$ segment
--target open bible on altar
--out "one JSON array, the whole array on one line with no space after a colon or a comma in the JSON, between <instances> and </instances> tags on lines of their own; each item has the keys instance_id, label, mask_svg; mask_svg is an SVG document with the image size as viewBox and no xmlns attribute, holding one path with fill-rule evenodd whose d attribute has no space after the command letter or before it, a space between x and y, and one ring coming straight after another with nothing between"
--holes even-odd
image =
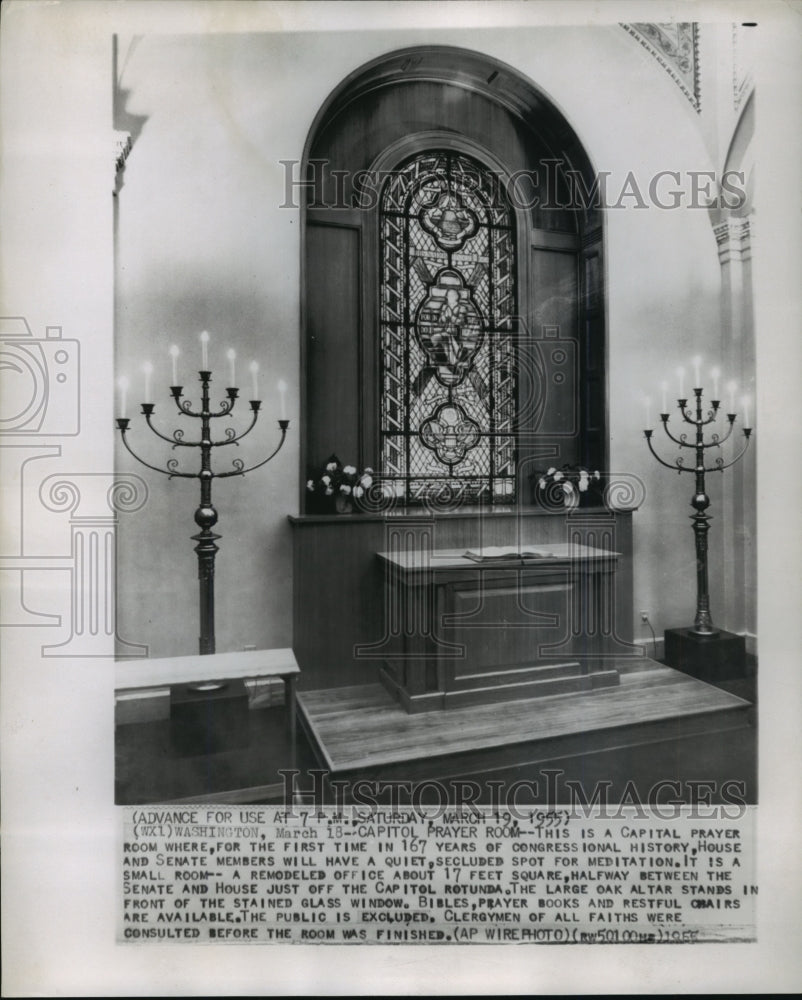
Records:
<instances>
[{"instance_id":1,"label":"open bible on altar","mask_svg":"<svg viewBox=\"0 0 802 1000\"><path fill-rule=\"evenodd\" d=\"M473 550L469 550L464 553L465 557L476 562L494 562L524 560L533 560L545 558L554 558L555 554L551 550L528 546L494 546Z\"/></svg>"}]
</instances>

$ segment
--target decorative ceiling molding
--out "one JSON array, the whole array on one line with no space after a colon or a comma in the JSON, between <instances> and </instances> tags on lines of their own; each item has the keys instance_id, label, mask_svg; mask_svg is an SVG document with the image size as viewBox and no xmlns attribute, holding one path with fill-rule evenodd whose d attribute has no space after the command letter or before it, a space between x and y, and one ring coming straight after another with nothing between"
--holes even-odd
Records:
<instances>
[{"instance_id":1,"label":"decorative ceiling molding","mask_svg":"<svg viewBox=\"0 0 802 1000\"><path fill-rule=\"evenodd\" d=\"M754 80L752 72L753 57L752 46L752 28L733 23L733 106L737 114L754 88Z\"/></svg>"},{"instance_id":2,"label":"decorative ceiling molding","mask_svg":"<svg viewBox=\"0 0 802 1000\"><path fill-rule=\"evenodd\" d=\"M748 218L728 218L713 226L721 265L735 260L740 261L746 261L751 259L751 243L752 227Z\"/></svg>"},{"instance_id":3,"label":"decorative ceiling molding","mask_svg":"<svg viewBox=\"0 0 802 1000\"><path fill-rule=\"evenodd\" d=\"M621 26L639 42L658 62L676 83L697 112L701 112L701 103L699 81L698 29L697 23L673 23L622 23Z\"/></svg>"},{"instance_id":4,"label":"decorative ceiling molding","mask_svg":"<svg viewBox=\"0 0 802 1000\"><path fill-rule=\"evenodd\" d=\"M130 133L118 130L115 130L113 134L115 165L115 182L113 194L116 196L122 188L126 161L132 150L132 137Z\"/></svg>"}]
</instances>

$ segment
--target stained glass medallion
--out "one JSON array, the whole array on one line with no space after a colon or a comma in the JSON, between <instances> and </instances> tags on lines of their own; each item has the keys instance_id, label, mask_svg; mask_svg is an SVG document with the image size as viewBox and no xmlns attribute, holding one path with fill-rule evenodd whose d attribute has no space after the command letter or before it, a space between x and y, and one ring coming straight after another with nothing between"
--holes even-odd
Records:
<instances>
[{"instance_id":1,"label":"stained glass medallion","mask_svg":"<svg viewBox=\"0 0 802 1000\"><path fill-rule=\"evenodd\" d=\"M476 354L482 342L482 318L471 298L470 289L465 287L462 277L457 271L443 268L429 287L427 296L418 309L414 328L417 339L426 356L428 366L420 373L419 379L434 374L444 386L457 386L472 369Z\"/></svg>"},{"instance_id":2,"label":"stained glass medallion","mask_svg":"<svg viewBox=\"0 0 802 1000\"><path fill-rule=\"evenodd\" d=\"M459 404L442 404L433 415L423 422L420 436L423 444L435 452L440 462L449 465L459 464L464 458L467 452L475 447L480 437L480 429L476 422L468 417Z\"/></svg>"},{"instance_id":3,"label":"stained glass medallion","mask_svg":"<svg viewBox=\"0 0 802 1000\"><path fill-rule=\"evenodd\" d=\"M384 187L380 209L381 265L381 477L405 503L418 503L433 495L447 495L469 502L510 502L515 492L515 354L516 276L513 219L506 197L489 170L465 154L447 151L421 153L396 171Z\"/></svg>"},{"instance_id":4,"label":"stained glass medallion","mask_svg":"<svg viewBox=\"0 0 802 1000\"><path fill-rule=\"evenodd\" d=\"M421 224L425 230L434 236L439 246L447 250L460 249L469 238L474 235L478 227L478 221L475 213L465 208L460 198L446 191L439 197L435 205L422 209L420 217Z\"/></svg>"}]
</instances>

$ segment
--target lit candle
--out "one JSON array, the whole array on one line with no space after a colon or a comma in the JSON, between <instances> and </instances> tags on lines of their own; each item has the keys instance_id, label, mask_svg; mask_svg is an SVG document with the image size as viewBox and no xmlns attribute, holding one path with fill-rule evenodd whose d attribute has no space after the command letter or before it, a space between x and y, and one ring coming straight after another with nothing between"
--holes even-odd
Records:
<instances>
[{"instance_id":1,"label":"lit candle","mask_svg":"<svg viewBox=\"0 0 802 1000\"><path fill-rule=\"evenodd\" d=\"M694 367L694 371L695 387L699 389L701 381L700 372L702 357L697 355L693 358L692 362Z\"/></svg>"},{"instance_id":2,"label":"lit candle","mask_svg":"<svg viewBox=\"0 0 802 1000\"><path fill-rule=\"evenodd\" d=\"M143 364L142 369L144 376L144 403L151 403L150 392L150 383L153 370L153 365L148 361Z\"/></svg>"},{"instance_id":3,"label":"lit candle","mask_svg":"<svg viewBox=\"0 0 802 1000\"><path fill-rule=\"evenodd\" d=\"M252 398L257 401L258 397L258 377L259 367L258 362L252 361L249 366L252 378L252 388L253 394Z\"/></svg>"},{"instance_id":4,"label":"lit candle","mask_svg":"<svg viewBox=\"0 0 802 1000\"><path fill-rule=\"evenodd\" d=\"M743 426L745 429L750 427L749 418L749 397L744 396L741 401L741 404L743 408Z\"/></svg>"},{"instance_id":5,"label":"lit candle","mask_svg":"<svg viewBox=\"0 0 802 1000\"><path fill-rule=\"evenodd\" d=\"M651 403L651 398L645 395L644 400L645 422L645 429L651 429L650 411Z\"/></svg>"},{"instance_id":6,"label":"lit candle","mask_svg":"<svg viewBox=\"0 0 802 1000\"><path fill-rule=\"evenodd\" d=\"M172 345L169 350L169 353L171 357L172 365L172 385L175 386L178 384L177 377L177 359L180 353L177 345Z\"/></svg>"},{"instance_id":7,"label":"lit candle","mask_svg":"<svg viewBox=\"0 0 802 1000\"><path fill-rule=\"evenodd\" d=\"M230 369L230 386L234 387L236 384L235 366L236 354L235 349L229 349L227 353L227 357L229 361Z\"/></svg>"},{"instance_id":8,"label":"lit candle","mask_svg":"<svg viewBox=\"0 0 802 1000\"><path fill-rule=\"evenodd\" d=\"M737 386L735 381L730 381L727 386L729 397L729 412L734 414L735 408L735 393Z\"/></svg>"},{"instance_id":9,"label":"lit candle","mask_svg":"<svg viewBox=\"0 0 802 1000\"><path fill-rule=\"evenodd\" d=\"M127 392L129 384L129 379L125 376L121 376L118 380L118 387L120 391L120 415L122 418L126 418L127 404Z\"/></svg>"},{"instance_id":10,"label":"lit candle","mask_svg":"<svg viewBox=\"0 0 802 1000\"><path fill-rule=\"evenodd\" d=\"M685 398L684 393L684 381L685 371L684 367L679 367L676 371L679 383L679 398Z\"/></svg>"},{"instance_id":11,"label":"lit candle","mask_svg":"<svg viewBox=\"0 0 802 1000\"><path fill-rule=\"evenodd\" d=\"M661 383L662 399L662 413L668 413L667 404L667 400L668 384L665 380Z\"/></svg>"},{"instance_id":12,"label":"lit candle","mask_svg":"<svg viewBox=\"0 0 802 1000\"><path fill-rule=\"evenodd\" d=\"M719 381L721 373L719 367L714 367L711 372L711 376L713 380L714 389L713 390L713 399L719 399Z\"/></svg>"},{"instance_id":13,"label":"lit candle","mask_svg":"<svg viewBox=\"0 0 802 1000\"><path fill-rule=\"evenodd\" d=\"M287 387L286 383L283 379L278 381L278 388L280 400L280 417L282 420L286 419L286 391Z\"/></svg>"},{"instance_id":14,"label":"lit candle","mask_svg":"<svg viewBox=\"0 0 802 1000\"><path fill-rule=\"evenodd\" d=\"M203 331L200 335L200 339L202 347L202 371L208 371L208 345L210 337L209 333L207 331Z\"/></svg>"}]
</instances>

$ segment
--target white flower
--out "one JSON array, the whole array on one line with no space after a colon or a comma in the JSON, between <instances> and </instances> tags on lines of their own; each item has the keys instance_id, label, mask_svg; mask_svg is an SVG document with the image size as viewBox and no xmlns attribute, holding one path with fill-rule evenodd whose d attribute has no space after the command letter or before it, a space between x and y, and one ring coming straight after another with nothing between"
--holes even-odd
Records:
<instances>
[{"instance_id":1,"label":"white flower","mask_svg":"<svg viewBox=\"0 0 802 1000\"><path fill-rule=\"evenodd\" d=\"M584 492L588 490L588 481L585 477L584 479L581 478L578 484L578 488L580 492Z\"/></svg>"},{"instance_id":2,"label":"white flower","mask_svg":"<svg viewBox=\"0 0 802 1000\"><path fill-rule=\"evenodd\" d=\"M594 472L594 478L597 480L601 479L600 478L600 473L598 470Z\"/></svg>"},{"instance_id":3,"label":"white flower","mask_svg":"<svg viewBox=\"0 0 802 1000\"><path fill-rule=\"evenodd\" d=\"M556 472L555 467L552 467L547 470L547 476L550 476Z\"/></svg>"},{"instance_id":4,"label":"white flower","mask_svg":"<svg viewBox=\"0 0 802 1000\"><path fill-rule=\"evenodd\" d=\"M570 482L565 481L562 487L563 490L566 495L573 495L573 488Z\"/></svg>"},{"instance_id":5,"label":"white flower","mask_svg":"<svg viewBox=\"0 0 802 1000\"><path fill-rule=\"evenodd\" d=\"M329 486L331 482L331 480L330 476L326 475L325 475L321 477L321 481L324 485Z\"/></svg>"},{"instance_id":6,"label":"white flower","mask_svg":"<svg viewBox=\"0 0 802 1000\"><path fill-rule=\"evenodd\" d=\"M343 494L348 495L352 493L352 489L349 485L343 484L340 486L340 490Z\"/></svg>"},{"instance_id":7,"label":"white flower","mask_svg":"<svg viewBox=\"0 0 802 1000\"><path fill-rule=\"evenodd\" d=\"M373 482L372 476L366 473L361 477L360 482L360 486L365 489L369 488Z\"/></svg>"},{"instance_id":8,"label":"white flower","mask_svg":"<svg viewBox=\"0 0 802 1000\"><path fill-rule=\"evenodd\" d=\"M364 491L361 486L358 485L353 488L353 497L359 498L363 495Z\"/></svg>"},{"instance_id":9,"label":"white flower","mask_svg":"<svg viewBox=\"0 0 802 1000\"><path fill-rule=\"evenodd\" d=\"M349 475L354 475L356 472L356 468L350 465L343 467L344 474Z\"/></svg>"},{"instance_id":10,"label":"white flower","mask_svg":"<svg viewBox=\"0 0 802 1000\"><path fill-rule=\"evenodd\" d=\"M540 478L538 482L538 488L542 490L546 488L546 482L545 478Z\"/></svg>"},{"instance_id":11,"label":"white flower","mask_svg":"<svg viewBox=\"0 0 802 1000\"><path fill-rule=\"evenodd\" d=\"M310 480L307 481L307 489L310 491L314 491L314 481L310 479Z\"/></svg>"},{"instance_id":12,"label":"white flower","mask_svg":"<svg viewBox=\"0 0 802 1000\"><path fill-rule=\"evenodd\" d=\"M587 479L589 474L588 474L587 470L581 469L579 472L579 476L580 480L585 479Z\"/></svg>"},{"instance_id":13,"label":"white flower","mask_svg":"<svg viewBox=\"0 0 802 1000\"><path fill-rule=\"evenodd\" d=\"M329 496L333 494L333 490L330 486L326 488L325 493L326 496Z\"/></svg>"},{"instance_id":14,"label":"white flower","mask_svg":"<svg viewBox=\"0 0 802 1000\"><path fill-rule=\"evenodd\" d=\"M555 472L553 477L555 482L558 482L564 478L564 476L562 472Z\"/></svg>"},{"instance_id":15,"label":"white flower","mask_svg":"<svg viewBox=\"0 0 802 1000\"><path fill-rule=\"evenodd\" d=\"M370 467L366 467L364 471L366 473L364 474L372 475L374 470Z\"/></svg>"},{"instance_id":16,"label":"white flower","mask_svg":"<svg viewBox=\"0 0 802 1000\"><path fill-rule=\"evenodd\" d=\"M331 462L327 464L326 469L327 471L331 472L335 471L337 467L337 463L335 462Z\"/></svg>"}]
</instances>

